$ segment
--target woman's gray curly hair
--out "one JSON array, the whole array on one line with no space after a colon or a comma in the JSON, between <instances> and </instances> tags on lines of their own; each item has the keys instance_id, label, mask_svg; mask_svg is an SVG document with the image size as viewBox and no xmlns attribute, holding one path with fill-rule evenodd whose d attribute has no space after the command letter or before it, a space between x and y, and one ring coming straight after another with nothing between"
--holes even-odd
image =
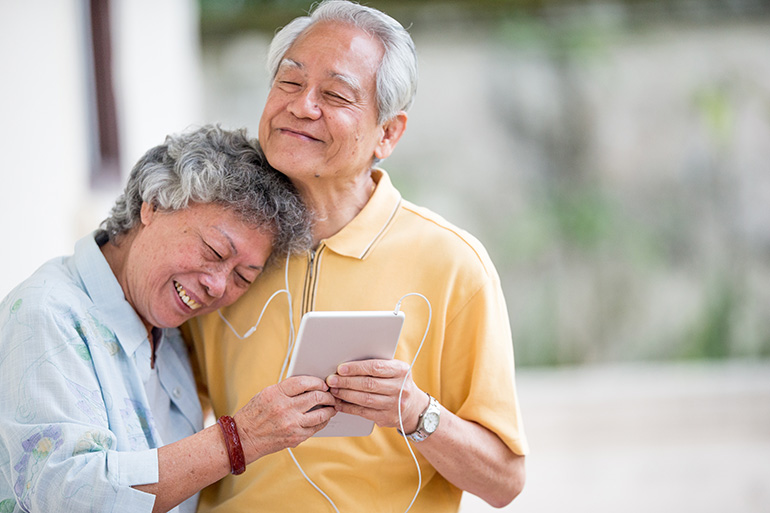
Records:
<instances>
[{"instance_id":1,"label":"woman's gray curly hair","mask_svg":"<svg viewBox=\"0 0 770 513\"><path fill-rule=\"evenodd\" d=\"M286 176L269 166L256 140L249 139L244 129L229 131L215 125L207 125L185 133L166 136L165 143L149 150L132 169L124 192L119 196L111 210L109 217L102 222L97 233L97 241L106 239L118 243L120 237L139 224L141 205L145 202L161 210L170 211L183 209L192 203L214 203L234 212L249 225L266 230L274 236L271 260L288 252L303 252L311 246L311 217L293 185Z\"/></svg>"}]
</instances>

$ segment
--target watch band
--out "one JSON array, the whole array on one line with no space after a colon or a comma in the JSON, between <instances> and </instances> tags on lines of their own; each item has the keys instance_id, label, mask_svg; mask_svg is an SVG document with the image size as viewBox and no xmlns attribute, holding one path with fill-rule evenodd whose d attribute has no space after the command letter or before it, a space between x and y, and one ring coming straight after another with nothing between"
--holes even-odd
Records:
<instances>
[{"instance_id":1,"label":"watch band","mask_svg":"<svg viewBox=\"0 0 770 513\"><path fill-rule=\"evenodd\" d=\"M405 435L414 442L420 442L426 439L437 429L440 419L440 406L437 400L428 394L429 399L429 403L426 409L419 416L417 429L413 432Z\"/></svg>"}]
</instances>

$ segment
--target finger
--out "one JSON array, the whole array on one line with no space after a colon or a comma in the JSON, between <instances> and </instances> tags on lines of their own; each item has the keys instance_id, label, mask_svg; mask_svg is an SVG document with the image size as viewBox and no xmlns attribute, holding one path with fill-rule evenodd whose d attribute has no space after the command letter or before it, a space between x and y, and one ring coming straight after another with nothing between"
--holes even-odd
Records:
<instances>
[{"instance_id":1,"label":"finger","mask_svg":"<svg viewBox=\"0 0 770 513\"><path fill-rule=\"evenodd\" d=\"M328 391L328 386L324 380L313 376L296 376L292 377L289 377L278 383L280 390L286 395L290 397L294 397L309 391Z\"/></svg>"},{"instance_id":2,"label":"finger","mask_svg":"<svg viewBox=\"0 0 770 513\"><path fill-rule=\"evenodd\" d=\"M336 415L337 411L333 406L326 406L307 412L302 419L300 425L305 428L320 429L325 426L334 415Z\"/></svg>"},{"instance_id":3,"label":"finger","mask_svg":"<svg viewBox=\"0 0 770 513\"><path fill-rule=\"evenodd\" d=\"M399 360L370 359L370 360L353 361L340 364L337 369L337 374L341 376L373 376L381 378L393 378L403 376L408 369L408 364Z\"/></svg>"},{"instance_id":4,"label":"finger","mask_svg":"<svg viewBox=\"0 0 770 513\"><path fill-rule=\"evenodd\" d=\"M329 406L334 406L336 401L334 396L330 392L310 391L295 397L296 407L302 411L305 412L318 407Z\"/></svg>"},{"instance_id":5,"label":"finger","mask_svg":"<svg viewBox=\"0 0 770 513\"><path fill-rule=\"evenodd\" d=\"M382 411L388 409L395 401L391 396L387 396L346 389L332 389L331 394L338 399L345 403L356 405L366 409Z\"/></svg>"},{"instance_id":6,"label":"finger","mask_svg":"<svg viewBox=\"0 0 770 513\"><path fill-rule=\"evenodd\" d=\"M337 375L332 375L327 378L326 382L333 390L337 388L384 395L392 395L397 394L401 386L402 382L402 378L382 378L365 375L366 376L359 376L345 377Z\"/></svg>"},{"instance_id":7,"label":"finger","mask_svg":"<svg viewBox=\"0 0 770 513\"><path fill-rule=\"evenodd\" d=\"M336 406L337 413L344 413L361 417L376 422L378 425L388 427L387 423L385 421L385 417L384 412L368 408L355 404L346 402L342 402Z\"/></svg>"}]
</instances>

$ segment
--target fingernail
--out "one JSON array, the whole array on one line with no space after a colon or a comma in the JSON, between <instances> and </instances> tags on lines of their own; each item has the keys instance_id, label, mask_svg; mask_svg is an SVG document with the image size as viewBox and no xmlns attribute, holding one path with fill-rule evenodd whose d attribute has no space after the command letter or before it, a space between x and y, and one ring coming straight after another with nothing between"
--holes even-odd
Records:
<instances>
[{"instance_id":1,"label":"fingernail","mask_svg":"<svg viewBox=\"0 0 770 513\"><path fill-rule=\"evenodd\" d=\"M338 384L338 378L336 375L332 375L327 378L326 383L331 387L333 387Z\"/></svg>"},{"instance_id":2,"label":"fingernail","mask_svg":"<svg viewBox=\"0 0 770 513\"><path fill-rule=\"evenodd\" d=\"M338 374L344 374L348 372L348 367L345 365L343 364L338 367Z\"/></svg>"}]
</instances>

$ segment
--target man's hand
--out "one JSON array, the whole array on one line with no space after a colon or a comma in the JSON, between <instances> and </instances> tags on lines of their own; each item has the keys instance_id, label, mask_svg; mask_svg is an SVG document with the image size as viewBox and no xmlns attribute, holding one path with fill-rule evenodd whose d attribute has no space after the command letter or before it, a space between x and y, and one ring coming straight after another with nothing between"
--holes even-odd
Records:
<instances>
[{"instance_id":1,"label":"man's hand","mask_svg":"<svg viewBox=\"0 0 770 513\"><path fill-rule=\"evenodd\" d=\"M335 406L337 411L360 416L373 421L380 427L393 427L400 428L398 405L399 393L403 383L404 388L401 400L401 410L404 432L409 433L416 429L419 416L429 403L429 397L417 387L408 373L409 365L399 360L380 360L374 359L342 363L337 369L337 373L328 377L326 382L331 389L331 394L338 399Z\"/></svg>"},{"instance_id":2,"label":"man's hand","mask_svg":"<svg viewBox=\"0 0 770 513\"><path fill-rule=\"evenodd\" d=\"M457 487L479 496L495 507L502 507L511 502L523 487L525 478L524 457L514 454L495 433L475 422L465 420L442 407L440 428L424 441L414 446L435 468L440 474ZM410 433L416 430L420 414L428 407L429 396L415 385L408 371L408 364L397 360L366 360L341 364L337 369L337 373L328 377L326 383L331 387L330 392L337 400L335 407L338 411L361 416L374 421L381 427L398 427L398 397L400 388L406 377L401 403L404 433Z\"/></svg>"}]
</instances>

